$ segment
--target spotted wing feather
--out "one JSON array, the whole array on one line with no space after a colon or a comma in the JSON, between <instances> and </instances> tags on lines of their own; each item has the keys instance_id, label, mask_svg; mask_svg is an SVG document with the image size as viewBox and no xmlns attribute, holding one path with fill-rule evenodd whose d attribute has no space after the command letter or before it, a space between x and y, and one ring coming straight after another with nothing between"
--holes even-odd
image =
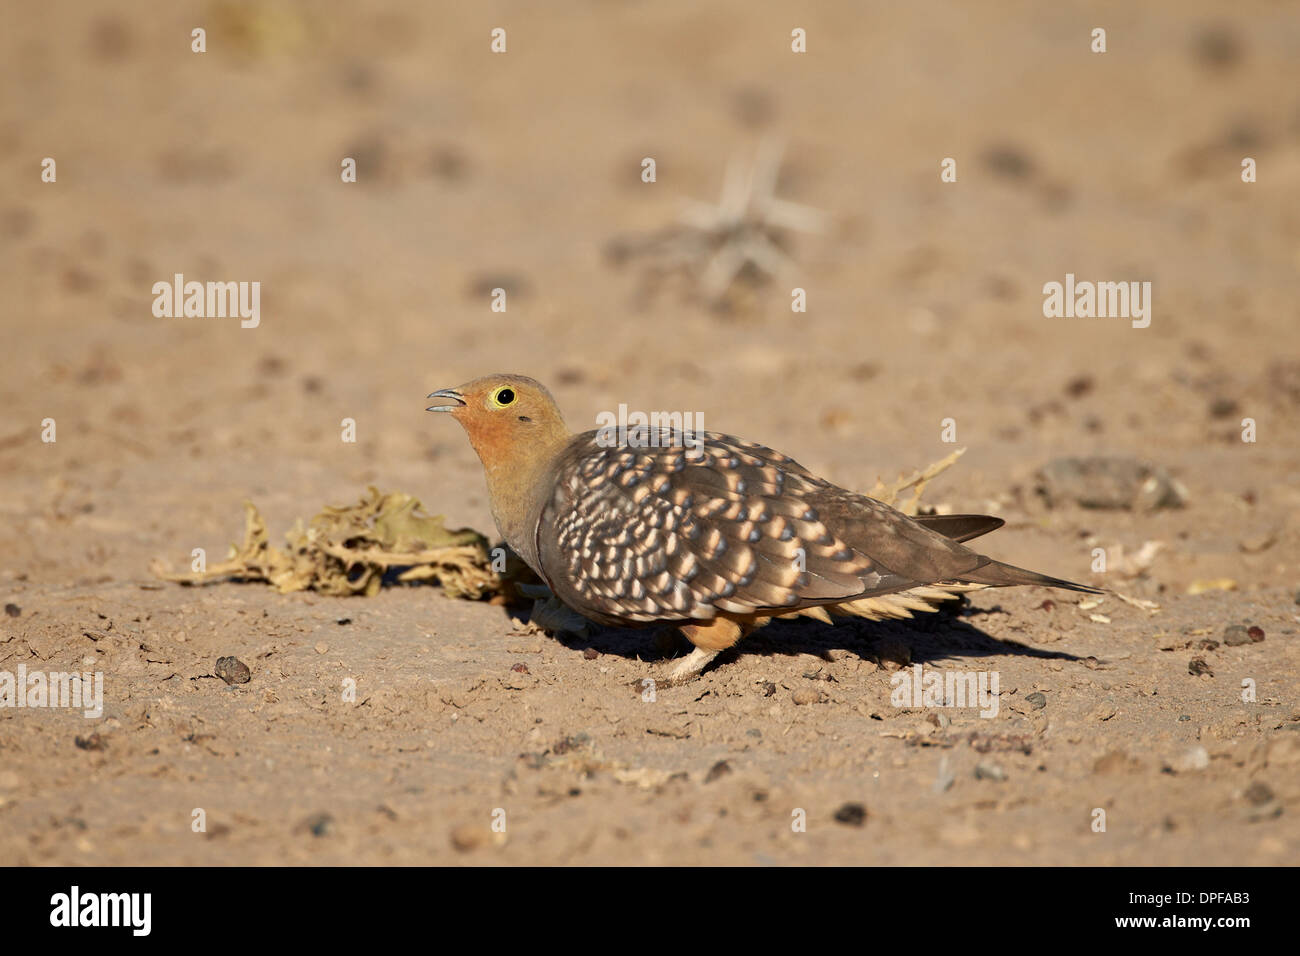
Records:
<instances>
[{"instance_id":1,"label":"spotted wing feather","mask_svg":"<svg viewBox=\"0 0 1300 956\"><path fill-rule=\"evenodd\" d=\"M778 613L905 589L921 582L883 567L864 547L851 545L840 528L850 494L813 475L791 459L768 448L716 433L689 434L674 442L668 432L647 431L623 445L603 446L594 431L576 437L557 463L553 494L539 515L537 545L543 575L559 598L585 616L606 623L630 624L666 620L709 620L720 612L736 615ZM904 520L896 511L864 498Z\"/></svg>"}]
</instances>

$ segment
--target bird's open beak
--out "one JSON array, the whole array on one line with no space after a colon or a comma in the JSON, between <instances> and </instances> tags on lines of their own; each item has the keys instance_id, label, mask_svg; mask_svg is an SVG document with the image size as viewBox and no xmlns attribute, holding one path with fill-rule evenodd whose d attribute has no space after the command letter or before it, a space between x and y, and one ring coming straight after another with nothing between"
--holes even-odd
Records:
<instances>
[{"instance_id":1,"label":"bird's open beak","mask_svg":"<svg viewBox=\"0 0 1300 956\"><path fill-rule=\"evenodd\" d=\"M466 405L462 395L454 389L442 389L429 394L426 398L443 400L443 403L436 404L429 407L425 410L433 412L451 412Z\"/></svg>"}]
</instances>

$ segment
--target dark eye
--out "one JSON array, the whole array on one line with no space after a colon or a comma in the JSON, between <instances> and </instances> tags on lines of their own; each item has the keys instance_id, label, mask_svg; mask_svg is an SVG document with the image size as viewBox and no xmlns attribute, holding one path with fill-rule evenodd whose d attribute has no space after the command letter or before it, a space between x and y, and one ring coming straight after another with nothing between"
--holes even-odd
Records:
<instances>
[{"instance_id":1,"label":"dark eye","mask_svg":"<svg viewBox=\"0 0 1300 956\"><path fill-rule=\"evenodd\" d=\"M516 399L516 394L513 389L506 387L501 387L492 396L494 404L498 407L502 408L507 407L514 403Z\"/></svg>"}]
</instances>

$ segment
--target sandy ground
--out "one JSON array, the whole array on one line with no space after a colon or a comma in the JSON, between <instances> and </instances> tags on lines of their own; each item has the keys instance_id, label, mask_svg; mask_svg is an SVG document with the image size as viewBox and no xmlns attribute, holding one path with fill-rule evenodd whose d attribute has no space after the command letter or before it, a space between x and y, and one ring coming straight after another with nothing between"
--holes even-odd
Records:
<instances>
[{"instance_id":1,"label":"sandy ground","mask_svg":"<svg viewBox=\"0 0 1300 956\"><path fill-rule=\"evenodd\" d=\"M64 709L0 709L0 863L471 863L1287 864L1300 849L1300 448L1300 15L1283 3L1155 3L843 4L575 2L542 11L533 4L224 3L45 3L14 10L0 39L0 274L6 347L0 433L0 669L102 671L105 714L94 720ZM550 384L575 428L616 407L700 411L708 427L769 443L840 484L861 489L947 455L940 422L951 418L967 455L926 491L928 503L1009 519L981 548L1009 562L1100 585L1159 608L1032 589L977 594L963 611L905 625L778 624L748 640L696 683L643 699L634 682L665 673L681 645L641 630L563 639L535 632L489 602L453 601L431 586L389 587L372 599L277 594L261 584L159 585L146 570L156 556L181 565L198 546L215 558L242 532L242 500L257 502L275 535L327 503L353 503L369 484L414 493L453 524L493 531L478 463L457 426L423 412L425 393L493 371L522 371ZM791 237L794 276L738 285L728 309L711 308L684 282L652 283L643 258L614 267L608 243L671 225L689 200L713 201L729 159L751 157L766 139L786 144L778 195L831 213L825 232ZM1054 457L1133 455L1166 469L1187 489L1186 507L1145 512L1044 504L1034 475ZM155 318L151 287L173 277L262 282L262 320ZM1041 287L1065 277L1153 282L1152 320L1043 317ZM1000 711L893 706L890 678L916 662L929 671L998 672ZM212 673L228 654L248 664L252 681L229 686ZM1264 640L1225 643L1230 625L1256 626ZM1133 559L1149 541L1163 545L1141 575ZM807 289L808 313L791 314L791 287ZM208 29L208 53L189 51L194 26ZM1089 33L1107 28L1108 53L1089 52ZM358 160L358 183L339 181L344 156ZM942 158L957 159L957 183L939 181ZM495 26L507 28L507 53L488 50ZM792 28L807 30L808 53L790 52ZM1245 156L1258 162L1258 183L1240 181ZM40 181L42 158L57 160L57 182ZM495 287L508 290L507 312L489 309ZM657 159L657 182L640 180L645 156ZM340 441L342 419L357 421L356 443Z\"/></svg>"}]
</instances>

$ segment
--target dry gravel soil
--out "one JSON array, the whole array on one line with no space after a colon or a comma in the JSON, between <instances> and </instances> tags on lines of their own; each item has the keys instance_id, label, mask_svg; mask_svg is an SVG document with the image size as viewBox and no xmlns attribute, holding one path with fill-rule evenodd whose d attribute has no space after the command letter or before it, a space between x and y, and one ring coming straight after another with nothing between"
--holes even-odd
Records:
<instances>
[{"instance_id":1,"label":"dry gravel soil","mask_svg":"<svg viewBox=\"0 0 1300 956\"><path fill-rule=\"evenodd\" d=\"M0 709L0 862L8 864L1192 864L1291 864L1300 848L1300 202L1300 16L1290 4L1185 2L836 4L583 2L559 5L239 2L53 3L16 7L0 35L0 316L6 344L0 408L0 669L102 671L106 704L99 720L61 709ZM448 599L434 586L388 587L372 599L277 593L261 584L161 585L146 567L238 539L245 498L262 508L274 535L328 503L354 502L369 484L413 493L452 523L492 531L479 464L456 424L423 412L425 393L492 371L522 371L550 384L575 428L618 406L703 412L706 426L768 443L843 486L864 488L947 455L940 423L952 418L966 456L925 491L932 505L1008 518L980 547L1000 559L1110 588L1100 606L1042 588L979 593L960 611L904 625L780 623L747 640L695 683L643 699L636 681L665 673L683 647L668 634L613 630L573 639L538 633L497 605ZM826 231L788 237L795 278L739 283L721 308L641 259L612 263L608 243L671 225L686 202L716 197L727 163L768 139L786 145L777 194L831 214ZM1045 502L1036 490L1042 466L1064 455L1134 456L1167 470L1186 490L1185 506L1144 512ZM151 286L174 275L262 282L262 321L155 318ZM1041 288L1065 277L1152 281L1152 320L1043 318ZM893 706L890 678L918 662L927 670L997 671L1000 711ZM230 686L213 673L226 655L246 663L252 680ZM190 29L207 24L208 53L189 52ZM1231 626L1256 627L1263 640L1224 641ZM508 53L489 53L492 27L508 28ZM358 159L358 183L339 182L343 156ZM791 287L807 289L808 313L791 314ZM1108 28L1108 53L1087 49L1096 25ZM790 52L791 28L807 29L808 53ZM942 158L957 158L958 182L939 182ZM41 158L57 159L57 183L40 182ZM507 289L507 312L489 310L490 289ZM1241 182L1242 157L1257 160L1258 182ZM640 181L644 156L657 158L657 182ZM356 420L357 442L339 440L343 418Z\"/></svg>"}]
</instances>

